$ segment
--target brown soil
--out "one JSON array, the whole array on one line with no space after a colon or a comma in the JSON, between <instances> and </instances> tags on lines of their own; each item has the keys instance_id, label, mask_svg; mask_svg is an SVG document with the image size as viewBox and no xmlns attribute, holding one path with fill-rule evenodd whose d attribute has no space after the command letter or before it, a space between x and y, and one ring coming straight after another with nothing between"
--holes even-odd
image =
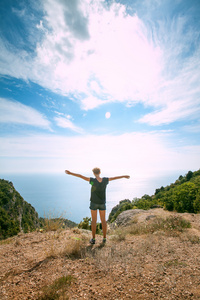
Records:
<instances>
[{"instance_id":1,"label":"brown soil","mask_svg":"<svg viewBox=\"0 0 200 300\"><path fill-rule=\"evenodd\" d=\"M89 245L90 233L76 229L53 232L37 232L26 234L21 234L0 243L0 299L36 299L43 294L43 288L51 284L57 279L65 275L72 275L74 279L71 284L59 299L160 299L200 299L200 215L182 214L183 217L191 222L192 228L179 232L168 233L161 231L143 235L126 235L125 240L109 233L107 242L105 246L101 245L102 237L97 235L96 245ZM153 210L153 214L161 215L166 214L161 209ZM140 215L141 222L145 222L146 214L144 218Z\"/></svg>"}]
</instances>

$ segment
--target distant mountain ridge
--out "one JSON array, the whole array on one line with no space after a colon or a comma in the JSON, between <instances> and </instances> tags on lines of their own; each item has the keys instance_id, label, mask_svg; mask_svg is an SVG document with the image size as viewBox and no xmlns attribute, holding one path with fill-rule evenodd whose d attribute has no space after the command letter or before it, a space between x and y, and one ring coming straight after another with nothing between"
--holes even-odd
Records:
<instances>
[{"instance_id":1,"label":"distant mountain ridge","mask_svg":"<svg viewBox=\"0 0 200 300\"><path fill-rule=\"evenodd\" d=\"M15 235L22 231L25 233L36 230L39 226L39 221L38 214L33 206L25 201L19 193L15 189L12 182L0 178L0 239L4 239L11 236Z\"/></svg>"}]
</instances>

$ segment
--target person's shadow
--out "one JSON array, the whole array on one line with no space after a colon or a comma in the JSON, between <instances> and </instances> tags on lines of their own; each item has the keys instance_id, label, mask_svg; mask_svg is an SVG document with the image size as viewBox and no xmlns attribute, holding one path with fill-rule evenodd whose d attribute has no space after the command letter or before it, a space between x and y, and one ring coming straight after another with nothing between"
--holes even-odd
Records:
<instances>
[{"instance_id":1,"label":"person's shadow","mask_svg":"<svg viewBox=\"0 0 200 300\"><path fill-rule=\"evenodd\" d=\"M97 250L99 250L105 247L106 243L103 243L102 241L102 243L98 245L94 244L88 245L86 248L86 253L89 253L93 256L95 256Z\"/></svg>"}]
</instances>

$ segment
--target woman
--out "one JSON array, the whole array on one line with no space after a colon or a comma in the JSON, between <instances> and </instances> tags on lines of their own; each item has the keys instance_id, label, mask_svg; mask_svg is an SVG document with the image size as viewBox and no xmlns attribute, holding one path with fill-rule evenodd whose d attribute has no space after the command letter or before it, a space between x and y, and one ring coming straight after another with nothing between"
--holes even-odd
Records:
<instances>
[{"instance_id":1,"label":"woman","mask_svg":"<svg viewBox=\"0 0 200 300\"><path fill-rule=\"evenodd\" d=\"M92 238L90 241L91 244L95 244L96 225L97 219L97 208L99 211L100 217L102 225L103 235L103 243L107 242L106 241L107 226L106 221L106 188L108 183L113 180L125 178L128 179L131 177L127 175L112 177L109 178L105 177L101 178L100 175L101 171L99 168L95 168L92 170L95 177L95 178L90 177L86 177L80 174L73 173L67 170L64 170L66 174L81 178L82 179L89 182L90 183L92 187L91 188L90 207L92 220L91 224L92 230Z\"/></svg>"}]
</instances>

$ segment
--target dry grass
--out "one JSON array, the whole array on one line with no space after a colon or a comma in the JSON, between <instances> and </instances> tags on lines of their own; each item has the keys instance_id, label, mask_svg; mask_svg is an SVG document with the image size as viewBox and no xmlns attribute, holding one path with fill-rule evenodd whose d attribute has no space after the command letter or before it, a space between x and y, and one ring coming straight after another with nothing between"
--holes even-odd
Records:
<instances>
[{"instance_id":1,"label":"dry grass","mask_svg":"<svg viewBox=\"0 0 200 300\"><path fill-rule=\"evenodd\" d=\"M112 246L106 247L102 252L100 248L94 252L93 256L97 265L101 265L102 269L107 272L107 271L111 270L115 263L120 261L120 265L125 269L130 263L135 264L135 269L137 274L141 274L141 269L140 265L143 264L144 257L157 255L157 249L159 249L159 254L163 259L168 255L175 255L175 251L174 247L170 242L170 238L179 238L179 242L183 238L193 244L200 243L199 237L184 230L191 227L190 222L186 220L181 216L171 216L166 218L156 217L148 221L137 223L137 220L134 220L134 223L126 227L120 227L111 232L110 238L112 241ZM163 272L163 268L171 266L181 267L185 264L176 257L170 261L165 263L157 269L155 271L158 276L158 278L161 271ZM133 235L135 236L133 245L128 242L133 240ZM127 239L127 245L123 243Z\"/></svg>"},{"instance_id":2,"label":"dry grass","mask_svg":"<svg viewBox=\"0 0 200 300\"><path fill-rule=\"evenodd\" d=\"M200 244L200 237L196 235L187 235L189 241L193 244Z\"/></svg>"},{"instance_id":3,"label":"dry grass","mask_svg":"<svg viewBox=\"0 0 200 300\"><path fill-rule=\"evenodd\" d=\"M8 299L21 299L22 291L25 299L36 299L40 300L47 299L85 299L179 299L199 299L200 292L198 288L200 271L199 262L199 254L200 232L196 227L200 222L199 216L171 214L172 216L161 214L156 217L153 210L154 217L147 220L146 214L129 226L125 227L120 227L108 234L107 244L101 245L102 236L96 235L96 245L89 245L89 239L92 233L78 229L71 229L28 234L12 239L13 244L6 244L1 246L1 283L0 298L6 295ZM72 280L66 276L61 276L69 274L73 276ZM189 219L189 223L183 217ZM190 229L190 221L193 226ZM73 278L77 279L73 283Z\"/></svg>"},{"instance_id":4,"label":"dry grass","mask_svg":"<svg viewBox=\"0 0 200 300\"><path fill-rule=\"evenodd\" d=\"M120 241L125 240L127 234L136 235L150 234L154 233L158 231L162 231L169 235L174 236L178 235L179 232L183 232L184 229L192 227L189 221L180 216L171 216L166 218L156 217L149 221L146 221L138 224L136 220L132 224L126 227L118 228L114 231L113 239L117 241Z\"/></svg>"},{"instance_id":5,"label":"dry grass","mask_svg":"<svg viewBox=\"0 0 200 300\"><path fill-rule=\"evenodd\" d=\"M156 217L151 221L139 224L134 224L128 229L128 233L133 234L144 234L153 233L159 231L163 231L167 233L171 234L175 231L177 231L182 232L184 229L192 227L191 226L190 222L186 220L180 216L171 216L164 219L160 217Z\"/></svg>"},{"instance_id":6,"label":"dry grass","mask_svg":"<svg viewBox=\"0 0 200 300\"><path fill-rule=\"evenodd\" d=\"M114 233L111 237L112 240L118 242L125 240L127 233L124 229L125 228L117 228Z\"/></svg>"},{"instance_id":7,"label":"dry grass","mask_svg":"<svg viewBox=\"0 0 200 300\"><path fill-rule=\"evenodd\" d=\"M60 253L61 256L65 256L69 258L76 259L82 258L85 257L86 253L86 241L85 237L78 238L72 237L69 244L68 242L65 246L65 247Z\"/></svg>"},{"instance_id":8,"label":"dry grass","mask_svg":"<svg viewBox=\"0 0 200 300\"><path fill-rule=\"evenodd\" d=\"M77 237L71 236L66 237L65 239L64 232L60 231L58 231L53 234L49 232L48 241L48 245L49 246L44 249L45 256L46 258L50 258L65 257L73 259L77 259L85 257L86 247L86 242L88 242L88 238L86 238L86 236L82 234Z\"/></svg>"},{"instance_id":9,"label":"dry grass","mask_svg":"<svg viewBox=\"0 0 200 300\"><path fill-rule=\"evenodd\" d=\"M62 298L64 300L64 299L68 299L65 295L65 294L73 279L73 277L69 275L65 276L63 276L57 279L50 285L48 285L43 288L42 295L38 297L38 300L49 300L60 299Z\"/></svg>"},{"instance_id":10,"label":"dry grass","mask_svg":"<svg viewBox=\"0 0 200 300\"><path fill-rule=\"evenodd\" d=\"M12 238L8 238L4 240L0 240L0 245L4 245L13 243L14 239Z\"/></svg>"},{"instance_id":11,"label":"dry grass","mask_svg":"<svg viewBox=\"0 0 200 300\"><path fill-rule=\"evenodd\" d=\"M187 232L187 233L181 236L181 240L185 242L186 241L188 241L192 244L200 244L200 236L197 235L192 232Z\"/></svg>"},{"instance_id":12,"label":"dry grass","mask_svg":"<svg viewBox=\"0 0 200 300\"><path fill-rule=\"evenodd\" d=\"M50 216L46 217L45 215L44 222L44 230L48 232L49 231L56 231L63 228L64 224L63 223L63 218L61 217L53 218Z\"/></svg>"}]
</instances>

